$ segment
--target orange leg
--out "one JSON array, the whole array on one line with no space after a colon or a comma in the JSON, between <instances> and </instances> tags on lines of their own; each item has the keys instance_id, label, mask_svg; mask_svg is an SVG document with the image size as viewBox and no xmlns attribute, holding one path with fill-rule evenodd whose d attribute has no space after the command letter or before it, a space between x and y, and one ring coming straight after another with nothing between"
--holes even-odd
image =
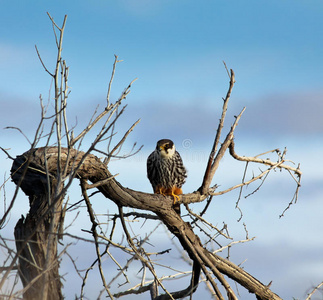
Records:
<instances>
[{"instance_id":1,"label":"orange leg","mask_svg":"<svg viewBox=\"0 0 323 300\"><path fill-rule=\"evenodd\" d=\"M173 196L174 200L173 204L177 203L175 202L178 201L180 199L178 195L182 194L183 193L181 188L179 188L175 186L173 186L171 190L171 195Z\"/></svg>"},{"instance_id":2,"label":"orange leg","mask_svg":"<svg viewBox=\"0 0 323 300\"><path fill-rule=\"evenodd\" d=\"M164 196L168 195L167 191L168 190L163 187L159 186L157 186L154 191L154 193L158 194L162 194Z\"/></svg>"},{"instance_id":3,"label":"orange leg","mask_svg":"<svg viewBox=\"0 0 323 300\"><path fill-rule=\"evenodd\" d=\"M157 185L154 192L157 194L161 194L165 196L172 196L174 199L173 205L174 204L180 199L178 195L181 195L183 193L181 188L174 186L171 188L166 188L158 186Z\"/></svg>"}]
</instances>

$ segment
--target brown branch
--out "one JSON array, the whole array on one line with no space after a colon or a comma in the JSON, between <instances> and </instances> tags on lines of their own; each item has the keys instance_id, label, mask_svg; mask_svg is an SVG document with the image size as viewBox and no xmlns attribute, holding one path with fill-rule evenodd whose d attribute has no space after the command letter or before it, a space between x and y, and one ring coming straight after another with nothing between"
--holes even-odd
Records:
<instances>
[{"instance_id":1,"label":"brown branch","mask_svg":"<svg viewBox=\"0 0 323 300\"><path fill-rule=\"evenodd\" d=\"M212 165L214 162L214 158L216 154L217 150L219 144L222 131L224 124L226 114L227 110L228 104L231 94L235 81L235 76L233 70L231 70L231 74L229 75L230 79L230 82L228 91L225 99L222 100L224 101L223 105L221 118L218 126L215 138L209 158L204 176L202 184L200 188L202 194L206 194L208 189L210 185L210 181L212 181L213 176L210 174L212 169ZM226 66L224 62L225 68Z\"/></svg>"},{"instance_id":2,"label":"brown branch","mask_svg":"<svg viewBox=\"0 0 323 300\"><path fill-rule=\"evenodd\" d=\"M198 286L200 273L201 268L199 264L197 262L193 262L192 272L191 281L188 287L182 290L176 292L172 292L171 294L174 299L177 299L186 297L195 292ZM170 299L168 295L166 294L164 294L157 297L151 299L155 300L166 300Z\"/></svg>"},{"instance_id":3,"label":"brown branch","mask_svg":"<svg viewBox=\"0 0 323 300\"><path fill-rule=\"evenodd\" d=\"M206 171L204 177L202 185L198 190L199 190L201 194L208 194L211 183L213 179L215 173L223 157L231 143L233 139L234 133L234 131L242 115L245 110L245 108L243 108L243 109L237 117L225 139L215 157L214 156L213 149L212 151L208 162L208 166ZM211 162L210 164L210 160L211 158Z\"/></svg>"},{"instance_id":4,"label":"brown branch","mask_svg":"<svg viewBox=\"0 0 323 300\"><path fill-rule=\"evenodd\" d=\"M228 298L234 300L238 300L231 287L227 281L225 279L223 275L215 265L209 260L209 256L207 255L205 255L205 249L203 248L198 248L197 247L199 256L202 258L204 264L208 266L212 271L212 272L220 282L227 292L228 296ZM205 275L207 274L205 273L204 273Z\"/></svg>"},{"instance_id":5,"label":"brown branch","mask_svg":"<svg viewBox=\"0 0 323 300\"><path fill-rule=\"evenodd\" d=\"M92 225L91 231L95 242L95 245L98 262L99 271L100 273L101 279L106 291L111 299L114 299L106 283L102 268L101 256L99 248L98 239L98 235L96 229L97 225L98 225L95 219L94 212L86 191L86 182L83 180L81 180L81 184L82 194L86 203L88 212L89 214Z\"/></svg>"},{"instance_id":6,"label":"brown branch","mask_svg":"<svg viewBox=\"0 0 323 300\"><path fill-rule=\"evenodd\" d=\"M94 188L101 186L105 184L110 180L114 178L120 174L116 174L112 176L105 179L101 181L99 181L93 184L89 184L86 182L83 183L84 186L86 190Z\"/></svg>"},{"instance_id":7,"label":"brown branch","mask_svg":"<svg viewBox=\"0 0 323 300\"><path fill-rule=\"evenodd\" d=\"M295 168L285 164L280 164L277 166L277 162L273 162L267 159L263 159L256 157L251 157L239 156L235 151L235 144L233 140L232 141L229 147L229 151L232 156L233 157L238 160L241 161L251 162L265 164L263 165L275 166L279 168L289 170L300 176L302 175L302 173L299 167Z\"/></svg>"},{"instance_id":8,"label":"brown branch","mask_svg":"<svg viewBox=\"0 0 323 300\"><path fill-rule=\"evenodd\" d=\"M313 295L317 290L323 286L323 282L320 283L320 284L316 286L310 294L309 293L307 297L306 300L310 300Z\"/></svg>"},{"instance_id":9,"label":"brown branch","mask_svg":"<svg viewBox=\"0 0 323 300\"><path fill-rule=\"evenodd\" d=\"M302 173L300 169L300 164L296 168L289 165L285 164L286 161L284 157L286 152L286 148L282 155L278 149L272 150L273 151L268 151L264 153L254 157L250 157L240 156L235 152L235 145L233 139L229 147L229 151L232 157L240 161L244 161L249 162L258 163L269 166L271 167L256 177L253 178L247 182L244 182L229 189L225 191L217 193L215 194L222 194L228 192L233 189L246 185L258 179L262 178L263 175L268 174L272 170L276 168L287 170L297 185L294 195L288 205L279 217L283 217L285 212L290 208L292 204L297 202L299 190L301 186L301 179ZM271 152L278 152L278 162L274 162L268 159L262 159L258 157ZM296 177L293 175L296 174Z\"/></svg>"},{"instance_id":10,"label":"brown branch","mask_svg":"<svg viewBox=\"0 0 323 300\"><path fill-rule=\"evenodd\" d=\"M104 160L105 164L108 164L110 160L113 155L114 152L121 147L124 142L129 134L133 131L134 127L140 122L140 119L139 119L129 128L122 138L117 144L109 153L108 157Z\"/></svg>"},{"instance_id":11,"label":"brown branch","mask_svg":"<svg viewBox=\"0 0 323 300\"><path fill-rule=\"evenodd\" d=\"M122 61L123 60L118 60L118 56L116 55L115 54L115 58L112 70L112 72L109 83L108 88L106 100L107 100L107 107L111 106L110 105L110 95L112 84L113 81L116 68L116 65L117 63Z\"/></svg>"},{"instance_id":12,"label":"brown branch","mask_svg":"<svg viewBox=\"0 0 323 300\"><path fill-rule=\"evenodd\" d=\"M102 112L92 120L90 122L84 130L76 137L72 140L71 141L71 146L73 146L80 140L98 123L106 114L110 113L110 114L104 124L102 129L100 133L99 132L100 139L105 135L108 130L105 129L107 124L109 123L112 117L117 111L118 107L121 105L122 99L123 101L130 92L130 89L132 85L136 80L135 78L125 89L117 101L113 104L108 104ZM115 120L110 124L109 129L114 125L119 116L123 113L124 109L122 109L121 112L117 113L116 116Z\"/></svg>"},{"instance_id":13,"label":"brown branch","mask_svg":"<svg viewBox=\"0 0 323 300\"><path fill-rule=\"evenodd\" d=\"M229 188L225 190L213 193L211 193L211 195L216 196L224 194L229 192L240 187L248 185L253 182L260 179L265 175L267 174L272 170L278 167L279 167L280 164L282 164L282 162L279 162L277 163L271 167L267 169L257 176L256 176L249 180L236 185Z\"/></svg>"},{"instance_id":14,"label":"brown branch","mask_svg":"<svg viewBox=\"0 0 323 300\"><path fill-rule=\"evenodd\" d=\"M41 63L45 71L52 77L54 77L54 74L53 74L48 70L43 61L40 54L38 49L36 45L35 46L36 52Z\"/></svg>"},{"instance_id":15,"label":"brown branch","mask_svg":"<svg viewBox=\"0 0 323 300\"><path fill-rule=\"evenodd\" d=\"M174 299L170 293L167 290L157 276L153 267L140 253L134 243L128 231L124 220L123 211L121 206L118 206L119 210L119 213L122 226L128 242L130 246L133 250L135 253L137 257L150 271L154 277L156 281L162 288L170 298L171 299L173 300Z\"/></svg>"},{"instance_id":16,"label":"brown branch","mask_svg":"<svg viewBox=\"0 0 323 300\"><path fill-rule=\"evenodd\" d=\"M192 223L196 223L197 220L199 220L210 227L210 228L214 229L219 233L217 234L221 235L227 239L231 239L230 237L226 235L220 230L215 226L201 217L201 215L198 215L193 212L188 206L189 205L185 204L185 208L186 208L190 215L194 216L195 218L192 222Z\"/></svg>"},{"instance_id":17,"label":"brown branch","mask_svg":"<svg viewBox=\"0 0 323 300\"><path fill-rule=\"evenodd\" d=\"M25 138L30 145L32 144L28 138L23 132L21 129L13 126L8 126L3 129L14 129L20 132Z\"/></svg>"}]
</instances>

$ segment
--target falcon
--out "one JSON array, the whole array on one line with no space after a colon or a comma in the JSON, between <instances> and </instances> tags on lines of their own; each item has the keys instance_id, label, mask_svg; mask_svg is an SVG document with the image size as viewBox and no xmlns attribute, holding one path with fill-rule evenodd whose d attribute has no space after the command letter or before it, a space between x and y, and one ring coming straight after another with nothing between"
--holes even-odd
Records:
<instances>
[{"instance_id":1,"label":"falcon","mask_svg":"<svg viewBox=\"0 0 323 300\"><path fill-rule=\"evenodd\" d=\"M169 195L174 197L174 205L179 198L178 195L182 194L182 186L185 182L187 175L187 173L180 155L176 150L173 141L166 139L162 139L157 142L156 148L149 156L147 160L147 176L153 188L154 193L161 194L165 196Z\"/></svg>"}]
</instances>

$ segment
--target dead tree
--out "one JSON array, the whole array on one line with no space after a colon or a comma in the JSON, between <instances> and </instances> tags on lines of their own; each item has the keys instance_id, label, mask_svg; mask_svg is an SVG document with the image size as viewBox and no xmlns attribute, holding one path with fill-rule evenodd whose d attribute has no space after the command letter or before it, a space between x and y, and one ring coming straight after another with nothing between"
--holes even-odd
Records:
<instances>
[{"instance_id":1,"label":"dead tree","mask_svg":"<svg viewBox=\"0 0 323 300\"><path fill-rule=\"evenodd\" d=\"M0 289L9 273L18 264L19 274L24 287L24 299L62 299L59 269L59 256L57 252L57 243L62 234L62 226L66 209L62 204L66 193L74 179L80 180L82 192L92 225L91 232L95 246L97 257L95 262L98 266L105 293L112 299L129 294L150 291L152 299L176 299L192 295L198 286L202 274L207 280L216 299L238 299L233 288L229 283L228 278L239 284L255 295L257 299L282 299L270 290L270 285L265 285L241 268L203 245L193 226L198 222L207 223L215 230L212 224L203 219L203 215L210 205L212 198L235 189L240 188L265 177L272 170L279 169L288 171L296 183L296 192L292 201L296 201L300 184L301 170L289 164L285 157L285 152L281 153L277 150L271 151L277 154L277 161L255 157L242 157L235 152L234 143L234 131L243 113L244 108L236 118L222 142L222 131L229 101L235 81L234 71L228 71L230 81L227 94L223 100L222 113L201 186L192 193L181 195L178 203L183 204L192 218L192 222L184 221L173 207L173 199L162 195L145 193L124 187L109 170L108 166L111 158L116 155L129 134L139 121L135 122L118 142L111 146L117 120L123 113L126 107L121 105L129 93L132 81L115 102L110 102L110 91L118 59L116 55L104 110L94 116L86 127L75 138L74 131L69 129L66 116L68 92L68 68L61 56L63 35L66 21L66 16L62 27L57 26L50 16L53 26L60 34L55 34L58 52L55 70L52 74L41 60L46 72L54 78L55 92L55 111L52 117L45 117L46 110L41 101L42 115L40 124L30 149L14 159L11 171L11 175L18 188L22 189L29 198L30 209L26 218L22 217L18 222L15 229L15 235L17 250L0 283ZM191 279L186 289L172 292L168 291L155 270L154 263L141 243L134 240L125 221L124 207L148 211L154 214L145 217L160 220L177 239L188 255L192 263ZM117 217L120 221L129 246L116 245L142 263L154 278L153 282L119 293L112 293L102 268L102 254L99 248L99 243L107 243L106 253L113 242L110 238L99 233L97 229L98 223L87 191L93 187L119 208ZM258 164L267 167L264 171L248 180L220 192L210 185L222 159L227 150L235 160ZM85 135L97 125L100 120L104 122L87 151L80 151L79 148ZM52 125L44 147L37 146L41 137L45 136L42 130L42 123L46 120L52 120ZM203 201L207 204L201 214L194 214L188 205ZM98 146L103 141L108 144L108 151L100 150ZM105 157L100 159L92 153L96 151ZM7 217L15 199L3 218ZM54 145L50 146L54 137Z\"/></svg>"},{"instance_id":2,"label":"dead tree","mask_svg":"<svg viewBox=\"0 0 323 300\"><path fill-rule=\"evenodd\" d=\"M19 274L24 287L25 286L24 299L63 299L61 291L62 284L59 274L59 261L57 255L57 233L61 222L62 202L65 196L61 193L59 197L53 196L57 194L56 188L62 189L62 184L58 186L56 178L52 177L50 179L46 176L46 172L41 173L41 169L35 166L33 162L24 162L16 169L16 164L19 160L15 160L12 171L12 179L17 183L23 178L20 185L21 188L29 198L30 210L26 217L22 216L16 225L14 233L16 242L17 254L19 253ZM25 174L20 172L28 172Z\"/></svg>"}]
</instances>

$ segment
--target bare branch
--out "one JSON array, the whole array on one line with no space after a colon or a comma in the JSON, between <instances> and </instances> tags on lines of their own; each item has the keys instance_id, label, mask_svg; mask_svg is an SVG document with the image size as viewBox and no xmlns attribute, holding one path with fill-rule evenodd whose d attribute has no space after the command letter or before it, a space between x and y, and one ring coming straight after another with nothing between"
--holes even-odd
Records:
<instances>
[{"instance_id":1,"label":"bare branch","mask_svg":"<svg viewBox=\"0 0 323 300\"><path fill-rule=\"evenodd\" d=\"M132 125L124 135L122 139L118 142L116 146L110 151L108 156L104 161L105 164L108 164L110 160L113 155L122 145L128 136L135 127L140 121L140 119L139 119Z\"/></svg>"},{"instance_id":2,"label":"bare branch","mask_svg":"<svg viewBox=\"0 0 323 300\"><path fill-rule=\"evenodd\" d=\"M46 67L42 59L38 49L37 46L38 45L35 45L35 49L39 59L45 71L52 77L54 77L54 73L53 75Z\"/></svg>"},{"instance_id":3,"label":"bare branch","mask_svg":"<svg viewBox=\"0 0 323 300\"><path fill-rule=\"evenodd\" d=\"M240 161L252 162L259 163L266 165L273 166L277 165L277 162L273 162L267 159L263 159L256 157L250 157L240 156L237 154L236 153L234 147L235 145L233 139L232 141L229 148L231 156ZM289 170L300 176L303 174L299 168L299 166L296 168L290 166L285 164L280 164L277 168ZM265 154L269 152L270 151L263 153ZM276 151L278 150L274 150L272 151Z\"/></svg>"},{"instance_id":4,"label":"bare branch","mask_svg":"<svg viewBox=\"0 0 323 300\"><path fill-rule=\"evenodd\" d=\"M173 300L174 299L170 293L167 290L157 276L152 265L149 263L147 261L140 253L134 244L134 243L128 231L124 220L122 207L120 205L119 208L119 213L122 226L127 238L128 243L136 254L136 255L142 262L150 271L154 277L157 282L171 299Z\"/></svg>"},{"instance_id":5,"label":"bare branch","mask_svg":"<svg viewBox=\"0 0 323 300\"><path fill-rule=\"evenodd\" d=\"M243 109L240 113L236 118L230 130L215 157L215 152L213 152L214 147L213 148L209 158L208 164L204 177L202 185L198 190L203 194L207 194L213 178L216 171L226 151L232 142L234 131L242 115L245 110L245 108L243 108ZM215 142L214 146L216 143L216 140ZM217 136L216 139L217 141Z\"/></svg>"},{"instance_id":6,"label":"bare branch","mask_svg":"<svg viewBox=\"0 0 323 300\"><path fill-rule=\"evenodd\" d=\"M265 175L275 168L280 167L278 166L284 162L279 162L275 165L267 169L261 173L257 176L256 176L249 180L245 182L243 182L227 189L222 191L211 193L211 195L215 196L224 194L229 192L235 189L243 186L248 185L253 182L260 179Z\"/></svg>"},{"instance_id":7,"label":"bare branch","mask_svg":"<svg viewBox=\"0 0 323 300\"><path fill-rule=\"evenodd\" d=\"M221 235L228 239L232 239L230 237L225 234L215 226L201 217L201 216L196 214L191 210L187 204L185 204L185 207L192 216L193 216L198 220L199 220L205 224L206 224L213 229L215 229L219 234L220 235ZM192 223L196 223L195 219Z\"/></svg>"},{"instance_id":8,"label":"bare branch","mask_svg":"<svg viewBox=\"0 0 323 300\"><path fill-rule=\"evenodd\" d=\"M132 83L137 79L134 79L123 92L119 99L113 104L109 104L109 106L106 106L105 110L102 112L91 122L89 124L78 136L73 139L71 147L72 146L74 145L82 138L108 113L110 113L110 115L106 122L104 126L110 121L111 117L115 114L117 109L120 105L122 100L125 99L128 94L129 94ZM120 116L122 114L123 110L119 113L117 113L117 116ZM101 135L105 128L106 127L102 127ZM113 124L116 120L115 118L115 121L111 123ZM110 126L109 129L111 128Z\"/></svg>"},{"instance_id":9,"label":"bare branch","mask_svg":"<svg viewBox=\"0 0 323 300\"><path fill-rule=\"evenodd\" d=\"M223 103L222 114L217 130L214 142L209 158L207 166L203 180L203 182L200 189L202 194L206 194L207 190L210 185L210 179L211 175L210 174L212 166L214 162L214 158L216 154L222 131L227 110L228 104L235 81L235 76L233 70L231 70L231 74L227 73L229 74L230 82L228 91ZM226 66L224 62L224 64L227 71L228 71L227 67ZM213 177L214 176L212 176L211 181Z\"/></svg>"},{"instance_id":10,"label":"bare branch","mask_svg":"<svg viewBox=\"0 0 323 300\"><path fill-rule=\"evenodd\" d=\"M5 149L2 147L0 147L1 150L7 155L9 159L14 160L14 158L9 154L7 150L8 150L10 149Z\"/></svg>"},{"instance_id":11,"label":"bare branch","mask_svg":"<svg viewBox=\"0 0 323 300\"><path fill-rule=\"evenodd\" d=\"M98 265L102 282L104 286L106 291L111 299L114 299L106 283L104 275L102 268L101 256L98 243L98 235L96 231L97 224L91 204L86 191L85 182L86 181L82 180L81 181L82 194L85 200L90 218L92 225L92 226L91 230L95 241L96 253L97 253Z\"/></svg>"},{"instance_id":12,"label":"bare branch","mask_svg":"<svg viewBox=\"0 0 323 300\"><path fill-rule=\"evenodd\" d=\"M115 60L113 65L112 72L109 83L108 87L107 98L106 96L107 102L107 107L111 106L110 105L110 95L112 84L113 81L116 68L116 64L121 61L118 60L118 56L116 54L115 56Z\"/></svg>"},{"instance_id":13,"label":"bare branch","mask_svg":"<svg viewBox=\"0 0 323 300\"><path fill-rule=\"evenodd\" d=\"M97 182L94 184L89 185L89 184L85 182L84 183L83 182L85 189L90 189L98 187L104 185L110 180L114 178L120 174L115 174L117 175L114 175L103 180L99 182Z\"/></svg>"},{"instance_id":14,"label":"bare branch","mask_svg":"<svg viewBox=\"0 0 323 300\"><path fill-rule=\"evenodd\" d=\"M28 138L23 132L20 128L15 127L11 126L8 126L3 129L14 129L18 131L23 135L30 145L32 144Z\"/></svg>"},{"instance_id":15,"label":"bare branch","mask_svg":"<svg viewBox=\"0 0 323 300\"><path fill-rule=\"evenodd\" d=\"M323 282L320 283L320 284L316 286L310 294L308 294L308 298L307 296L306 300L310 300L315 292L320 288L323 286Z\"/></svg>"}]
</instances>

